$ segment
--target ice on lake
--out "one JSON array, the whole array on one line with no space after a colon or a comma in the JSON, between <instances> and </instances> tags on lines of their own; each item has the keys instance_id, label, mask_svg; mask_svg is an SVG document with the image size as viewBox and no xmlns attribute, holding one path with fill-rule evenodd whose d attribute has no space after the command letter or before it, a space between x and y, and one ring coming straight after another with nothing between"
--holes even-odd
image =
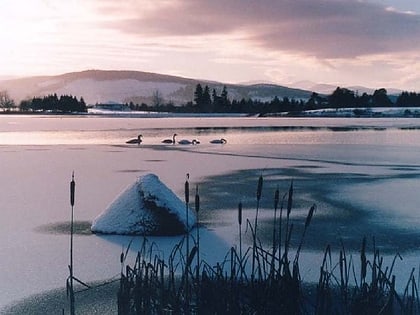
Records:
<instances>
[{"instance_id":1,"label":"ice on lake","mask_svg":"<svg viewBox=\"0 0 420 315\"><path fill-rule=\"evenodd\" d=\"M153 172L181 198L184 193L185 176L189 172L192 191L198 185L201 201L199 218L202 233L203 249L202 257L212 263L222 259L230 247L238 242L236 211L238 202L243 201L245 215L252 219L255 214L255 192L259 174L264 176L261 216L261 240L269 245L271 231L273 195L277 186L285 194L292 179L296 190L292 218L298 236L310 206L316 202L317 209L306 239L301 259L307 270L302 270L303 277L310 277L310 262L315 261L329 242L337 250L341 239L349 250L357 252L363 236L373 238L384 253L392 257L398 250L405 260L395 268L403 272L419 265L420 232L416 226L419 220L417 208L420 197L417 193L420 174L420 122L415 119L300 119L240 117L162 118L20 116L0 116L0 153L2 168L0 197L1 203L0 249L2 257L0 264L0 307L37 293L64 286L68 274L69 254L69 235L64 228L70 219L69 184L73 170L76 178L76 198L75 211L76 225L82 230L114 200L116 196L141 175ZM99 236L81 232L75 236L75 275L83 281L103 280L118 276L120 271L119 254L134 239L128 236ZM181 139L199 139L202 144L194 146L164 145L161 140L169 137L176 132ZM159 248L159 252L166 256L180 237L151 237ZM139 146L125 144L125 140L136 137L141 132L144 142ZM142 240L135 237L128 260L133 260ZM223 137L229 141L224 145L216 145L208 142Z\"/></svg>"}]
</instances>

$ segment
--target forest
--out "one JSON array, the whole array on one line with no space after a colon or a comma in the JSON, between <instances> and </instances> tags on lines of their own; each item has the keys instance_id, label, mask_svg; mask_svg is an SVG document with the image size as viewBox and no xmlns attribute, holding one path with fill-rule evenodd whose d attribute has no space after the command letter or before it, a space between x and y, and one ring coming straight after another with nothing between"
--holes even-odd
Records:
<instances>
[{"instance_id":1,"label":"forest","mask_svg":"<svg viewBox=\"0 0 420 315\"><path fill-rule=\"evenodd\" d=\"M210 90L207 85L203 87L201 84L197 84L194 93L194 98L193 102L189 102L183 106L175 106L173 103L157 102L153 105L142 104L140 105L131 103L127 104L131 110L166 112L195 113L245 113L256 114L279 113L289 112L296 114L308 110L333 108L337 109L342 108L354 108L359 109L377 107L420 107L420 93L412 92L403 92L397 97L388 95L387 90L383 88L376 90L371 95L366 93L359 95L355 92L346 88L337 87L333 93L329 95L323 95L313 92L308 100L275 97L270 101L252 100L251 98L238 100L229 98L227 87L225 85L219 94L215 89Z\"/></svg>"},{"instance_id":2,"label":"forest","mask_svg":"<svg viewBox=\"0 0 420 315\"><path fill-rule=\"evenodd\" d=\"M338 87L329 95L319 94L313 91L309 99L295 99L286 97L280 98L276 96L269 101L248 98L239 100L229 96L227 87L223 86L222 91L210 90L208 85L203 86L199 83L195 88L192 101L182 105L175 105L171 102L167 102L158 95L153 98L152 104L135 104L131 102L125 104L127 108L137 111L156 112L191 113L239 113L258 114L262 115L272 113L288 113L295 115L309 110L326 109L354 108L356 112L366 108L381 107L420 107L420 93L403 91L400 95L388 95L387 90L383 88L377 89L371 94L364 93L360 94L349 89ZM18 107L4 90L0 95L0 108L4 113L13 112L21 112L26 113L30 112L75 113L84 113L88 111L88 107L83 98L78 99L71 95L63 95L59 97L55 94L21 101Z\"/></svg>"},{"instance_id":3,"label":"forest","mask_svg":"<svg viewBox=\"0 0 420 315\"><path fill-rule=\"evenodd\" d=\"M41 112L66 113L71 113L75 112L82 113L87 112L87 106L82 96L79 101L75 96L69 95L62 95L59 97L55 94L42 97L35 97L29 100L25 100L21 101L19 106L16 106L14 101L9 96L7 92L3 91L4 92L0 92L0 108L6 113L16 113L16 110L23 113L34 112L36 113Z\"/></svg>"}]
</instances>

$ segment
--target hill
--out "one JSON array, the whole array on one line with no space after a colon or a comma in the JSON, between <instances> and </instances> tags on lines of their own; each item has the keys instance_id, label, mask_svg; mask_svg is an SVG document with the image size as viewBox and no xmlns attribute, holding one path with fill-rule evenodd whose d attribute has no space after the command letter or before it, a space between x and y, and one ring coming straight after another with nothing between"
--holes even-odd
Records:
<instances>
[{"instance_id":1,"label":"hill","mask_svg":"<svg viewBox=\"0 0 420 315\"><path fill-rule=\"evenodd\" d=\"M230 98L240 100L241 98L266 101L272 99L276 96L281 99L285 97L297 99L309 99L311 91L286 87L273 84L254 84L250 85L230 84L205 80L200 80L140 71L119 71L89 70L80 72L75 72L54 76L38 76L4 80L0 80L0 91L6 90L10 96L17 103L25 99L30 99L36 96L42 97L50 94L65 95L72 95L79 98L83 97L87 104L106 103L127 103L131 102L139 104L143 102L149 104L153 103L153 98L157 95L166 102L170 101L178 105L192 101L195 88L198 83L209 86L210 90L216 89L219 94L225 84Z\"/></svg>"},{"instance_id":2,"label":"hill","mask_svg":"<svg viewBox=\"0 0 420 315\"><path fill-rule=\"evenodd\" d=\"M337 85L316 83L311 81L305 80L307 81L299 81L292 84L291 86L295 88L313 91L322 94L328 95L332 94L337 87ZM372 88L361 86L341 86L342 88L346 88L355 92L361 95L361 94L365 93L369 94L373 94L376 88ZM403 90L392 88L386 88L389 95L400 95ZM377 88L382 88L381 86Z\"/></svg>"}]
</instances>

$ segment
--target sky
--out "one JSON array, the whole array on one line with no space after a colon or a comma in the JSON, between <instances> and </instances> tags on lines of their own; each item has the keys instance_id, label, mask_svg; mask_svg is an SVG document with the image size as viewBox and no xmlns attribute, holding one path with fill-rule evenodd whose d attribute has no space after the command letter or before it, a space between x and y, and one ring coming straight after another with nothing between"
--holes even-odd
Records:
<instances>
[{"instance_id":1,"label":"sky","mask_svg":"<svg viewBox=\"0 0 420 315\"><path fill-rule=\"evenodd\" d=\"M11 76L52 75L91 69L146 71L198 79L214 80L226 83L269 82L290 86L297 82L306 81L344 86L364 86L374 88L395 88L420 92L420 0L119 0L0 0L0 77Z\"/></svg>"}]
</instances>

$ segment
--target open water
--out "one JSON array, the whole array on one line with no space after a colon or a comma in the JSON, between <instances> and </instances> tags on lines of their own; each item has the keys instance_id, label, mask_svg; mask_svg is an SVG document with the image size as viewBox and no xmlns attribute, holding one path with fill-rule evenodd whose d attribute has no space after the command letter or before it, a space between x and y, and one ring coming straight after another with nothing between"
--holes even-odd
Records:
<instances>
[{"instance_id":1,"label":"open water","mask_svg":"<svg viewBox=\"0 0 420 315\"><path fill-rule=\"evenodd\" d=\"M228 248L238 243L237 204L243 202L245 216L253 220L256 206L255 192L259 175L264 175L264 185L260 215L261 241L268 246L271 242L274 190L278 187L281 193L286 193L292 181L295 189L294 207L291 216L295 226L296 243L299 238L307 212L313 203L318 206L304 243L305 251L301 258L303 279L315 280L325 246L331 243L333 250L339 250L342 244L356 255L363 237L367 237L369 246L373 249L373 240L389 262L397 252L404 258L396 264L397 280L406 281L412 267L417 268L420 262L420 209L420 119L389 119L212 117L177 117L155 118L87 116L35 116L1 115L0 122L0 308L45 291L64 287L68 275L69 247L68 223L70 218L69 183L74 171L76 182L75 218L80 231L75 237L75 275L83 281L98 281L118 277L120 269L119 254L133 238L118 236L99 236L89 234L89 224L126 187L143 174L153 172L179 196L183 196L183 184L188 172L192 187L198 186L202 203L199 215L204 244L202 257L211 263L223 258ZM200 145L164 145L160 141L175 134L180 139L199 139ZM172 247L179 238L153 238L163 255L167 255ZM138 134L144 135L141 146L124 144L127 139L136 138ZM132 260L141 241L135 239L131 255ZM221 138L228 140L225 145L208 143Z\"/></svg>"}]
</instances>

